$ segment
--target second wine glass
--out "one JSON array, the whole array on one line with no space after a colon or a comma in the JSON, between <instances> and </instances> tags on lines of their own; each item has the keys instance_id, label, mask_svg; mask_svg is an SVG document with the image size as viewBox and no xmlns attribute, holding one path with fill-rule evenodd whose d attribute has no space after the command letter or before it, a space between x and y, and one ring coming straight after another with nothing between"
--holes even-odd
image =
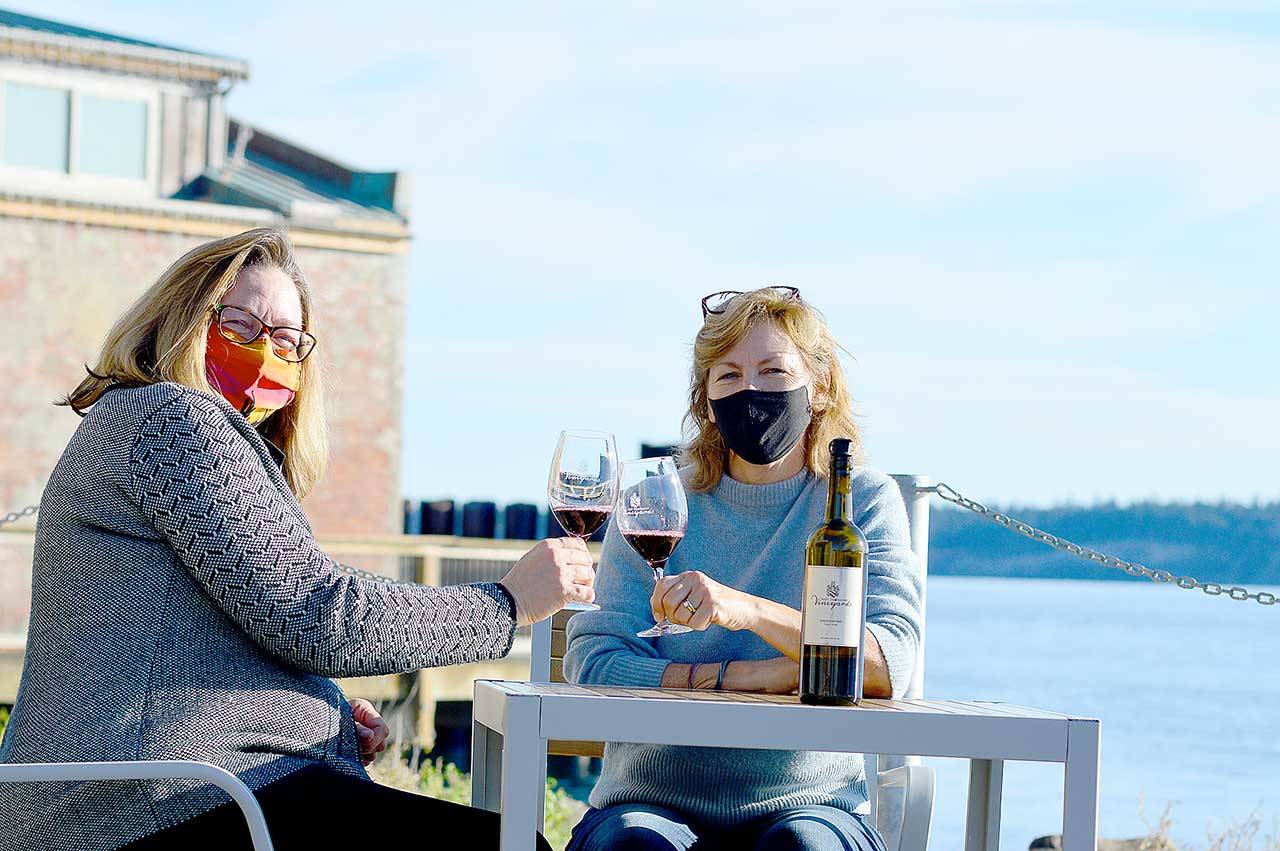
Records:
<instances>
[{"instance_id":1,"label":"second wine glass","mask_svg":"<svg viewBox=\"0 0 1280 851\"><path fill-rule=\"evenodd\" d=\"M666 563L684 536L688 526L688 509L686 496L674 458L667 456L624 462L621 467L617 525L624 538L648 564L653 573L655 584L663 577ZM654 637L692 632L689 627L665 619L653 627L636 634L641 637Z\"/></svg>"},{"instance_id":2,"label":"second wine glass","mask_svg":"<svg viewBox=\"0 0 1280 851\"><path fill-rule=\"evenodd\" d=\"M561 433L553 458L548 483L548 499L551 513L567 534L585 541L610 520L617 494L617 458L614 436L600 431L566 430ZM565 609L576 611L590 611L600 609L595 603L574 603L565 604Z\"/></svg>"}]
</instances>

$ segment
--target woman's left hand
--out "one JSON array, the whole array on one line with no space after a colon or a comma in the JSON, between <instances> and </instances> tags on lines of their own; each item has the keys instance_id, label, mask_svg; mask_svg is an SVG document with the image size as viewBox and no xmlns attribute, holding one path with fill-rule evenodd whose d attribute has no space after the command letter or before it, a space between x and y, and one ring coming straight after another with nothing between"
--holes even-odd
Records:
<instances>
[{"instance_id":1,"label":"woman's left hand","mask_svg":"<svg viewBox=\"0 0 1280 851\"><path fill-rule=\"evenodd\" d=\"M748 629L752 627L753 602L756 598L714 580L699 571L690 571L669 577L665 577L656 584L651 600L651 606L656 622L665 617L676 623L683 624L700 631L714 624L733 630Z\"/></svg>"},{"instance_id":2,"label":"woman's left hand","mask_svg":"<svg viewBox=\"0 0 1280 851\"><path fill-rule=\"evenodd\" d=\"M389 726L369 701L362 699L349 700L353 713L360 750L361 761L366 766L372 763L377 755L386 749L386 744L389 734Z\"/></svg>"}]
</instances>

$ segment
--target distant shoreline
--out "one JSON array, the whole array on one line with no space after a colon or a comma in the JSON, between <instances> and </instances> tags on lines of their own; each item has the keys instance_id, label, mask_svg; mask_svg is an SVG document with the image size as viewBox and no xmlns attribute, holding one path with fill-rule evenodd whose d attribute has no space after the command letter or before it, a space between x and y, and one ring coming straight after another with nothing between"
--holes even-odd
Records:
<instances>
[{"instance_id":1,"label":"distant shoreline","mask_svg":"<svg viewBox=\"0 0 1280 851\"><path fill-rule=\"evenodd\" d=\"M1236 585L1280 585L1280 503L1251 506L1232 504L1166 504L1144 503L1122 507L1109 504L1087 507L1066 506L1047 509L1008 509L1009 515L1047 532L1120 559L1206 581ZM1081 579L1105 581L1150 581L1127 576L1122 571L1086 561L1027 538L975 514L946 506L931 511L929 572L933 575L1027 578Z\"/></svg>"},{"instance_id":2,"label":"distant shoreline","mask_svg":"<svg viewBox=\"0 0 1280 851\"><path fill-rule=\"evenodd\" d=\"M1168 588L1174 590L1182 590L1169 583L1156 583L1148 579L1141 579L1122 575L1111 578L1099 578L1071 576L1047 576L1041 575L1031 576L951 573L936 571L931 566L928 575L930 581L937 579L1007 580L1035 582L1124 583L1140 585L1148 585ZM1280 596L1280 584L1268 585L1264 583L1252 583L1248 586L1250 591L1260 590L1269 591Z\"/></svg>"}]
</instances>

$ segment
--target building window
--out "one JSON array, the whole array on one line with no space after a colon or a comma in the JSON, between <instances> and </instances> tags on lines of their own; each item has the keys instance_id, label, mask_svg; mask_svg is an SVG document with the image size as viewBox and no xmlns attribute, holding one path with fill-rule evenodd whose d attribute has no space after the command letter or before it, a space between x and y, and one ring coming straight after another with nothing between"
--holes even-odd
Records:
<instances>
[{"instance_id":1,"label":"building window","mask_svg":"<svg viewBox=\"0 0 1280 851\"><path fill-rule=\"evenodd\" d=\"M144 179L146 175L147 105L144 101L103 97L86 93L79 95L78 128L78 171L86 174L137 179Z\"/></svg>"},{"instance_id":2,"label":"building window","mask_svg":"<svg viewBox=\"0 0 1280 851\"><path fill-rule=\"evenodd\" d=\"M4 85L3 147L0 153L0 160L9 165L67 173L69 169L70 109L70 94L69 90L8 81Z\"/></svg>"},{"instance_id":3,"label":"building window","mask_svg":"<svg viewBox=\"0 0 1280 851\"><path fill-rule=\"evenodd\" d=\"M145 181L148 177L151 108L147 99L102 93L73 86L60 87L10 80L0 80L0 166L78 177Z\"/></svg>"}]
</instances>

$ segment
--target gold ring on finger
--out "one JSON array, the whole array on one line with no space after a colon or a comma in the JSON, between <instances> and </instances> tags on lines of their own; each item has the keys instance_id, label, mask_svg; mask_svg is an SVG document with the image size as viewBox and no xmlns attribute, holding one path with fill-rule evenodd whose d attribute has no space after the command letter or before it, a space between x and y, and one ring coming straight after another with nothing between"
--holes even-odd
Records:
<instances>
[{"instance_id":1,"label":"gold ring on finger","mask_svg":"<svg viewBox=\"0 0 1280 851\"><path fill-rule=\"evenodd\" d=\"M682 602L683 607L687 609L691 616L696 615L699 607L694 605L687 599Z\"/></svg>"}]
</instances>

